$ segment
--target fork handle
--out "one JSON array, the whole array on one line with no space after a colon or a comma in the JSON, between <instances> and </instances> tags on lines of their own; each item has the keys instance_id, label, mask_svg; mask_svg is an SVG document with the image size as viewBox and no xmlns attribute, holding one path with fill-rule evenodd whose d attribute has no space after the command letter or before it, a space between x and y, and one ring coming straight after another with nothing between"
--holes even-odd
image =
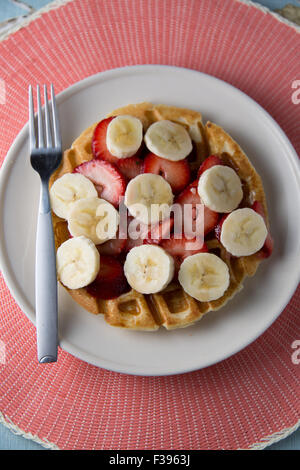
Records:
<instances>
[{"instance_id":1,"label":"fork handle","mask_svg":"<svg viewBox=\"0 0 300 470\"><path fill-rule=\"evenodd\" d=\"M37 226L36 247L35 286L36 316L37 338L37 350L39 363L56 362L57 358L58 330L57 286L56 265L56 259L52 220L49 196L48 184L48 180L42 180L41 185L40 202Z\"/></svg>"}]
</instances>

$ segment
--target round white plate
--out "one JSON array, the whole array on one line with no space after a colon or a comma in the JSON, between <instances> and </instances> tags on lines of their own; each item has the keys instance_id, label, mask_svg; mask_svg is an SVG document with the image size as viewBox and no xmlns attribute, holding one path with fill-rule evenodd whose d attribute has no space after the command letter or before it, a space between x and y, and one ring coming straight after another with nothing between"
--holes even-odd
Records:
<instances>
[{"instance_id":1,"label":"round white plate","mask_svg":"<svg viewBox=\"0 0 300 470\"><path fill-rule=\"evenodd\" d=\"M261 265L255 277L245 281L244 289L221 310L210 313L192 327L167 332L163 327L156 332L135 332L114 328L106 324L102 316L94 316L77 305L63 288L59 287L59 324L60 346L73 355L92 364L108 369L124 373L144 375L165 375L186 372L209 366L241 350L264 332L286 306L298 283L300 271L299 255L300 249L300 208L299 169L297 156L287 137L271 117L255 102L240 91L226 83L208 75L182 68L149 65L120 68L92 76L72 86L57 97L62 133L63 147L68 148L75 138L88 126L104 117L110 111L126 104L148 101L173 105L194 109L202 113L204 121L210 120L222 126L240 144L263 179L268 202L272 233L275 241L275 247L272 257ZM0 232L1 264L3 275L12 294L30 320L35 321L34 304L34 263L36 222L39 194L39 177L31 168L29 160L28 129L27 124L13 143L1 170L0 193Z\"/></svg>"}]
</instances>

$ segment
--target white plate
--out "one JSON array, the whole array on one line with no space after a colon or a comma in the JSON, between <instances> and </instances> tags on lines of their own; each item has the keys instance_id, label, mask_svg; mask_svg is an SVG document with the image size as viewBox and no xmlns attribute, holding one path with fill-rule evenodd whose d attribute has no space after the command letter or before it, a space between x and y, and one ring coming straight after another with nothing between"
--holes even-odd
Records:
<instances>
[{"instance_id":1,"label":"white plate","mask_svg":"<svg viewBox=\"0 0 300 470\"><path fill-rule=\"evenodd\" d=\"M63 288L59 287L59 324L60 346L78 358L104 368L124 373L144 375L166 375L196 370L213 364L241 350L264 332L286 306L298 283L300 271L299 255L300 249L300 210L299 169L297 156L287 137L271 117L256 103L240 91L222 81L208 75L182 68L149 65L130 67L112 70L90 77L62 92L57 98L64 148L69 147L73 140L88 126L104 117L111 110L129 103L148 101L179 106L201 111L205 121L210 120L224 127L242 147L262 177L267 197L272 231L275 241L275 249L272 257L261 265L255 277L245 281L244 289L221 310L209 314L192 327L169 332L162 328L156 332L136 332L117 329L106 324L102 316L95 316L85 311L76 304ZM39 178L29 164L28 129L27 124L13 143L1 171L0 198L0 214L1 264L4 277L13 296L31 321L35 322L34 305L34 262L36 221L39 193Z\"/></svg>"}]
</instances>

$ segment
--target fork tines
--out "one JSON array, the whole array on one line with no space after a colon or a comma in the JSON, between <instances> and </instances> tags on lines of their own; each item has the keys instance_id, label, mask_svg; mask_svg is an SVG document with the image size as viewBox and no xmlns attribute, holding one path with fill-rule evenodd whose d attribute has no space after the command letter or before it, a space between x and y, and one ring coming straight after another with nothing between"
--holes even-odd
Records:
<instances>
[{"instance_id":1,"label":"fork tines","mask_svg":"<svg viewBox=\"0 0 300 470\"><path fill-rule=\"evenodd\" d=\"M36 136L34 108L33 91L31 84L29 87L29 123L30 145L31 150L38 148L40 149L45 148L52 148L61 149L61 137L59 127L58 115L57 110L53 84L51 84L51 107L52 121L50 115L49 104L47 90L47 86L44 84L44 105L45 123L43 123L43 116L40 92L40 86L37 84L37 106L38 128L38 136ZM46 147L44 142L46 136Z\"/></svg>"}]
</instances>

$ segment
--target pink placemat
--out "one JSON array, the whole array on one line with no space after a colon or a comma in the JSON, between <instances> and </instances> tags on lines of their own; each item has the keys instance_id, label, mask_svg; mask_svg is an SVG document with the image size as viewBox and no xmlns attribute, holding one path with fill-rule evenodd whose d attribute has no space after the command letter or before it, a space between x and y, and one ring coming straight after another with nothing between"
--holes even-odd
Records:
<instances>
[{"instance_id":1,"label":"pink placemat","mask_svg":"<svg viewBox=\"0 0 300 470\"><path fill-rule=\"evenodd\" d=\"M188 374L165 377L137 377L110 372L87 364L60 350L58 363L47 366L36 364L35 328L18 307L1 278L0 283L0 322L0 420L14 430L51 448L72 449L217 449L260 448L285 436L298 427L300 414L299 381L300 367L293 358L293 342L300 339L300 288L277 321L254 343L236 355L214 366ZM233 0L201 0L195 1L161 0L76 0L45 13L0 43L0 78L5 82L6 100L0 107L0 153L2 161L17 134L27 120L27 97L25 91L30 83L53 82L57 92L88 76L110 68L145 63L177 65L199 70L223 79L244 91L262 105L279 123L290 139L296 150L300 154L299 106L292 102L292 83L300 77L300 35L298 30L280 21L273 15L244 2Z\"/></svg>"}]
</instances>

